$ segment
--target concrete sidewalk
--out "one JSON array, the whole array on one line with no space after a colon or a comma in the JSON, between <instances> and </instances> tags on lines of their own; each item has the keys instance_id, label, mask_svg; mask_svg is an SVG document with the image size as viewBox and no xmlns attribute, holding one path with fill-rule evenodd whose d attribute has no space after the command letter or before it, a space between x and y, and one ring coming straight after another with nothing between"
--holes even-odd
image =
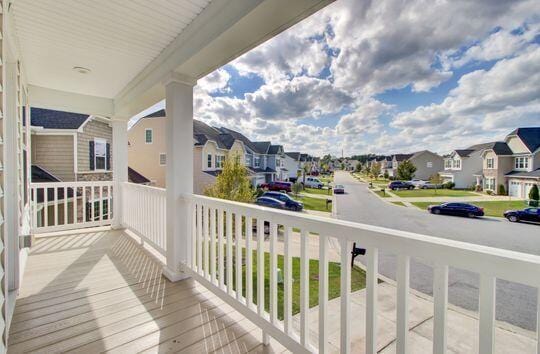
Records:
<instances>
[{"instance_id":1,"label":"concrete sidewalk","mask_svg":"<svg viewBox=\"0 0 540 354\"><path fill-rule=\"evenodd\" d=\"M423 353L433 353L433 302L424 297L411 292L410 296L409 317L410 326L409 335L409 352L414 354ZM473 353L478 352L478 334L479 322L477 317L464 311L450 307L447 316L447 344L449 353ZM377 347L379 353L396 353L396 289L394 285L385 282L378 285L378 340ZM497 323L495 331L495 353L536 353L536 344L535 333L530 332L519 329L514 330L506 324ZM351 294L351 353L365 353L365 346L366 294L365 289ZM328 345L330 353L339 353L340 333L340 297L328 302ZM315 348L318 344L318 306L310 309L309 319L310 329L310 341ZM296 315L293 319L293 326L299 334L300 315Z\"/></svg>"}]
</instances>

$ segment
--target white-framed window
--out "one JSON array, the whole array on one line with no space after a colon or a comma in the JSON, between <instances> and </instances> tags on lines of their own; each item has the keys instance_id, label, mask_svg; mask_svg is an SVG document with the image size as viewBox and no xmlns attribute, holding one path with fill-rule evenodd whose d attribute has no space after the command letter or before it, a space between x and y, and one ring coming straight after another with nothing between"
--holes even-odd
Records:
<instances>
[{"instance_id":1,"label":"white-framed window","mask_svg":"<svg viewBox=\"0 0 540 354\"><path fill-rule=\"evenodd\" d=\"M153 142L153 130L152 128L149 128L145 129L145 143L148 144L152 144Z\"/></svg>"},{"instance_id":2,"label":"white-framed window","mask_svg":"<svg viewBox=\"0 0 540 354\"><path fill-rule=\"evenodd\" d=\"M453 163L453 167L456 169L461 169L461 160L457 159L459 160L454 160Z\"/></svg>"},{"instance_id":3,"label":"white-framed window","mask_svg":"<svg viewBox=\"0 0 540 354\"><path fill-rule=\"evenodd\" d=\"M260 167L261 163L260 156L255 156L254 159L254 167Z\"/></svg>"},{"instance_id":4,"label":"white-framed window","mask_svg":"<svg viewBox=\"0 0 540 354\"><path fill-rule=\"evenodd\" d=\"M486 168L489 169L494 169L495 164L494 163L494 158L487 158L486 161Z\"/></svg>"},{"instance_id":5,"label":"white-framed window","mask_svg":"<svg viewBox=\"0 0 540 354\"><path fill-rule=\"evenodd\" d=\"M485 178L484 183L484 188L485 190L489 190L494 191L495 189L495 178Z\"/></svg>"},{"instance_id":6,"label":"white-framed window","mask_svg":"<svg viewBox=\"0 0 540 354\"><path fill-rule=\"evenodd\" d=\"M159 162L160 166L165 166L166 164L166 154L164 153L160 153L159 156Z\"/></svg>"},{"instance_id":7,"label":"white-framed window","mask_svg":"<svg viewBox=\"0 0 540 354\"><path fill-rule=\"evenodd\" d=\"M515 169L528 169L529 167L529 158L527 157L516 157L515 160Z\"/></svg>"},{"instance_id":8,"label":"white-framed window","mask_svg":"<svg viewBox=\"0 0 540 354\"><path fill-rule=\"evenodd\" d=\"M223 168L223 164L225 159L225 156L223 155L216 155L216 168Z\"/></svg>"},{"instance_id":9,"label":"white-framed window","mask_svg":"<svg viewBox=\"0 0 540 354\"><path fill-rule=\"evenodd\" d=\"M429 160L426 164L427 169L428 168L432 168L433 167L433 163L430 161Z\"/></svg>"},{"instance_id":10,"label":"white-framed window","mask_svg":"<svg viewBox=\"0 0 540 354\"><path fill-rule=\"evenodd\" d=\"M107 162L107 143L105 139L99 138L94 138L94 162L95 170L106 170L107 168L106 164Z\"/></svg>"},{"instance_id":11,"label":"white-framed window","mask_svg":"<svg viewBox=\"0 0 540 354\"><path fill-rule=\"evenodd\" d=\"M207 156L207 166L208 168L212 168L212 156L213 155L209 154Z\"/></svg>"},{"instance_id":12,"label":"white-framed window","mask_svg":"<svg viewBox=\"0 0 540 354\"><path fill-rule=\"evenodd\" d=\"M445 169L451 169L452 167L452 160L450 159L446 159L445 162Z\"/></svg>"},{"instance_id":13,"label":"white-framed window","mask_svg":"<svg viewBox=\"0 0 540 354\"><path fill-rule=\"evenodd\" d=\"M245 165L247 166L251 166L251 157L253 157L249 154L246 154L245 157Z\"/></svg>"}]
</instances>

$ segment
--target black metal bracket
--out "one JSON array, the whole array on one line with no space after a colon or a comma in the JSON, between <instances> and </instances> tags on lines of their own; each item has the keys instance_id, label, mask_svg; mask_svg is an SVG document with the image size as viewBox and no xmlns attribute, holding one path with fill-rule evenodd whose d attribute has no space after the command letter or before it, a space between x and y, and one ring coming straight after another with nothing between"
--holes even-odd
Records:
<instances>
[{"instance_id":1,"label":"black metal bracket","mask_svg":"<svg viewBox=\"0 0 540 354\"><path fill-rule=\"evenodd\" d=\"M351 269L354 265L354 261L357 256L366 254L366 250L367 249L363 248L356 247L356 243L357 242L353 243L353 247L351 253L352 257L351 258Z\"/></svg>"}]
</instances>

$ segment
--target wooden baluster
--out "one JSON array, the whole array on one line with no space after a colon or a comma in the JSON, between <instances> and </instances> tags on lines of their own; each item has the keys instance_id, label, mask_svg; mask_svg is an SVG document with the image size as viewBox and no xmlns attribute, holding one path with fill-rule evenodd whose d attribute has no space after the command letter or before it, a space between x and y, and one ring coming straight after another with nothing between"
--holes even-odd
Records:
<instances>
[{"instance_id":1,"label":"wooden baluster","mask_svg":"<svg viewBox=\"0 0 540 354\"><path fill-rule=\"evenodd\" d=\"M233 220L231 211L227 211L226 218L226 227L227 231L226 238L226 273L227 291L231 296L233 291L233 271L232 248L232 232L233 228L232 226Z\"/></svg>"},{"instance_id":2,"label":"wooden baluster","mask_svg":"<svg viewBox=\"0 0 540 354\"><path fill-rule=\"evenodd\" d=\"M309 233L306 229L302 229L301 234L301 246L300 269L300 334L301 344L305 347L307 347L309 343L309 253L309 241L308 237Z\"/></svg>"},{"instance_id":3,"label":"wooden baluster","mask_svg":"<svg viewBox=\"0 0 540 354\"><path fill-rule=\"evenodd\" d=\"M225 281L224 260L224 243L223 245L224 237L224 211L220 209L218 212L218 266L219 286L221 289L225 289L225 284L224 279Z\"/></svg>"},{"instance_id":4,"label":"wooden baluster","mask_svg":"<svg viewBox=\"0 0 540 354\"><path fill-rule=\"evenodd\" d=\"M367 251L367 267L366 290L366 354L377 354L377 332L378 292L378 248L369 248Z\"/></svg>"},{"instance_id":5,"label":"wooden baluster","mask_svg":"<svg viewBox=\"0 0 540 354\"><path fill-rule=\"evenodd\" d=\"M275 325L277 322L277 270L278 268L276 243L277 241L278 225L273 222L270 225L270 290L270 317L271 323Z\"/></svg>"},{"instance_id":6,"label":"wooden baluster","mask_svg":"<svg viewBox=\"0 0 540 354\"><path fill-rule=\"evenodd\" d=\"M202 208L201 204L197 204L197 226L196 224L197 232L197 272L202 275L203 271L202 270L202 261L203 263L202 256Z\"/></svg>"},{"instance_id":7,"label":"wooden baluster","mask_svg":"<svg viewBox=\"0 0 540 354\"><path fill-rule=\"evenodd\" d=\"M496 294L496 278L491 276L480 274L480 281L479 306L479 353L483 354L494 353L495 314Z\"/></svg>"},{"instance_id":8,"label":"wooden baluster","mask_svg":"<svg viewBox=\"0 0 540 354\"><path fill-rule=\"evenodd\" d=\"M103 220L103 187L101 184L98 186L99 194L99 212L98 210L99 216L99 221L102 222Z\"/></svg>"},{"instance_id":9,"label":"wooden baluster","mask_svg":"<svg viewBox=\"0 0 540 354\"><path fill-rule=\"evenodd\" d=\"M251 307L253 303L253 272L252 268L253 256L252 238L253 234L252 227L253 229L253 220L251 216L246 216L246 303L248 307Z\"/></svg>"},{"instance_id":10,"label":"wooden baluster","mask_svg":"<svg viewBox=\"0 0 540 354\"><path fill-rule=\"evenodd\" d=\"M58 210L58 187L54 187L54 226L58 226L59 225Z\"/></svg>"},{"instance_id":11,"label":"wooden baluster","mask_svg":"<svg viewBox=\"0 0 540 354\"><path fill-rule=\"evenodd\" d=\"M50 188L45 187L44 189L43 187L44 204L43 202L44 217L44 221L43 223L44 227L48 227L49 226L48 217L48 189Z\"/></svg>"},{"instance_id":12,"label":"wooden baluster","mask_svg":"<svg viewBox=\"0 0 540 354\"><path fill-rule=\"evenodd\" d=\"M397 282L397 305L396 309L397 313L396 318L397 331L396 340L396 352L399 354L403 354L407 353L408 345L408 337L409 323L408 319L409 297L410 269L410 257L405 255L398 255Z\"/></svg>"},{"instance_id":13,"label":"wooden baluster","mask_svg":"<svg viewBox=\"0 0 540 354\"><path fill-rule=\"evenodd\" d=\"M211 240L210 245L210 270L211 280L213 284L216 284L216 209L212 207L211 211L210 222L210 236Z\"/></svg>"},{"instance_id":14,"label":"wooden baluster","mask_svg":"<svg viewBox=\"0 0 540 354\"><path fill-rule=\"evenodd\" d=\"M328 314L327 310L328 298L328 238L322 234L319 238L319 311L319 353L328 353Z\"/></svg>"},{"instance_id":15,"label":"wooden baluster","mask_svg":"<svg viewBox=\"0 0 540 354\"><path fill-rule=\"evenodd\" d=\"M293 236L293 231L291 227L285 226L284 253L284 329L286 334L290 335L292 331L292 262L291 239Z\"/></svg>"},{"instance_id":16,"label":"wooden baluster","mask_svg":"<svg viewBox=\"0 0 540 354\"><path fill-rule=\"evenodd\" d=\"M77 193L78 187L75 185L72 189L73 200L72 205L73 221L73 225L76 225L78 222L77 206L78 202L77 197Z\"/></svg>"},{"instance_id":17,"label":"wooden baluster","mask_svg":"<svg viewBox=\"0 0 540 354\"><path fill-rule=\"evenodd\" d=\"M236 299L241 302L242 296L242 215L236 212L235 217L235 248L236 254L235 258L236 274Z\"/></svg>"},{"instance_id":18,"label":"wooden baluster","mask_svg":"<svg viewBox=\"0 0 540 354\"><path fill-rule=\"evenodd\" d=\"M351 251L350 242L345 239L340 240L341 250L341 284L340 299L341 297L340 316L341 337L340 350L341 353L350 353L351 349L350 322L350 303L351 281Z\"/></svg>"},{"instance_id":19,"label":"wooden baluster","mask_svg":"<svg viewBox=\"0 0 540 354\"><path fill-rule=\"evenodd\" d=\"M257 218L257 312L259 316L264 316L265 310L265 302L264 273L264 220ZM269 339L267 334L263 330L262 340L264 344L268 343Z\"/></svg>"},{"instance_id":20,"label":"wooden baluster","mask_svg":"<svg viewBox=\"0 0 540 354\"><path fill-rule=\"evenodd\" d=\"M204 275L208 280L210 277L210 269L209 250L210 246L209 243L210 239L209 234L209 210L208 206L204 205L203 220L203 228L204 250Z\"/></svg>"},{"instance_id":21,"label":"wooden baluster","mask_svg":"<svg viewBox=\"0 0 540 354\"><path fill-rule=\"evenodd\" d=\"M64 196L64 209L63 213L64 219L64 225L68 225L68 201L69 201L67 193L67 187L65 187L63 188Z\"/></svg>"},{"instance_id":22,"label":"wooden baluster","mask_svg":"<svg viewBox=\"0 0 540 354\"><path fill-rule=\"evenodd\" d=\"M438 265L434 269L433 300L434 298L434 317L433 324L434 322L433 337L433 354L442 354L446 353L446 323L448 299L448 266Z\"/></svg>"}]
</instances>

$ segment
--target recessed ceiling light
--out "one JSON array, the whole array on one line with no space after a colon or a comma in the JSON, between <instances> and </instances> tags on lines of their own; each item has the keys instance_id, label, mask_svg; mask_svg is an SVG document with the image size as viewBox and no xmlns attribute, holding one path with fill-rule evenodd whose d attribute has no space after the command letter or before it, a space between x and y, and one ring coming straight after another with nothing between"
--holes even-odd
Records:
<instances>
[{"instance_id":1,"label":"recessed ceiling light","mask_svg":"<svg viewBox=\"0 0 540 354\"><path fill-rule=\"evenodd\" d=\"M74 66L72 69L77 72L81 74L86 74L90 73L91 70L87 68L79 66Z\"/></svg>"}]
</instances>

